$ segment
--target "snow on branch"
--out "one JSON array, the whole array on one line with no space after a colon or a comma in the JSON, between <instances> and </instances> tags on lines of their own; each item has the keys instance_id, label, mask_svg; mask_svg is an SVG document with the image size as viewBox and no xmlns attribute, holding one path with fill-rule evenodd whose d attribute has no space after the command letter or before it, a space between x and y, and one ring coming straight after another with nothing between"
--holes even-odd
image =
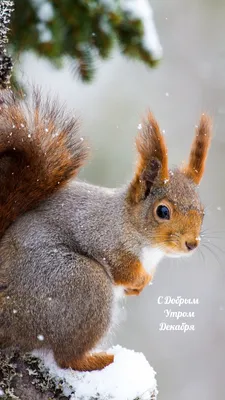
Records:
<instances>
[{"instance_id":1,"label":"snow on branch","mask_svg":"<svg viewBox=\"0 0 225 400\"><path fill-rule=\"evenodd\" d=\"M77 1L71 0L64 1L42 0L26 0L27 6L32 13L21 13L21 7L15 7L15 12L13 20L13 31L18 38L11 43L12 50L15 54L23 52L33 51L39 56L46 58L56 66L63 66L65 61L71 61L73 70L81 77L83 81L90 82L93 78L96 71L96 61L109 59L115 46L125 56L133 60L143 61L149 67L154 67L162 57L162 49L155 25L151 3L147 0L81 0ZM30 40L24 40L24 27L26 27L26 34Z\"/></svg>"},{"instance_id":2,"label":"snow on branch","mask_svg":"<svg viewBox=\"0 0 225 400\"><path fill-rule=\"evenodd\" d=\"M77 372L70 369L62 369L57 366L51 352L35 351L30 355L20 356L16 355L11 358L0 354L0 375L3 377L0 386L0 398L12 398L22 400L26 398L46 400L52 399L75 400L156 400L157 394L157 385L153 368L151 367L142 353L137 353L119 346L115 346L107 351L115 355L114 363L110 365L101 371L83 372Z\"/></svg>"},{"instance_id":3,"label":"snow on branch","mask_svg":"<svg viewBox=\"0 0 225 400\"><path fill-rule=\"evenodd\" d=\"M5 89L9 84L12 70L12 61L11 57L7 55L6 48L6 46L8 42L8 38L7 36L9 29L8 25L9 25L11 18L11 14L13 10L13 5L14 5L13 1L5 0L1 0L0 5L0 87L1 89Z\"/></svg>"},{"instance_id":4,"label":"snow on branch","mask_svg":"<svg viewBox=\"0 0 225 400\"><path fill-rule=\"evenodd\" d=\"M132 18L137 18L141 20L143 25L144 34L143 35L143 42L142 44L144 49L150 53L153 60L157 61L161 59L162 55L162 49L156 29L153 17L153 11L148 0L121 0L121 6L123 10L129 12Z\"/></svg>"},{"instance_id":5,"label":"snow on branch","mask_svg":"<svg viewBox=\"0 0 225 400\"><path fill-rule=\"evenodd\" d=\"M101 0L102 3L112 11L115 11L117 6L119 6L121 10L129 16L129 22L131 25L133 21L140 20L142 24L143 30L143 34L141 43L139 45L142 50L146 52L146 62L148 59L147 55L150 55L152 62L156 62L160 60L163 52L157 32L154 21L152 8L148 0L119 0L115 1L107 0Z\"/></svg>"}]
</instances>

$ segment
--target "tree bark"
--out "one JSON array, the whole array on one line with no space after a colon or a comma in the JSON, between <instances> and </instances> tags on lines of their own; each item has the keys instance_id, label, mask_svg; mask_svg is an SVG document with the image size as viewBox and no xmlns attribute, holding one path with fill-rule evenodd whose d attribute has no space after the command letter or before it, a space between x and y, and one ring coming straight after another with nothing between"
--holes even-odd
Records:
<instances>
[{"instance_id":1,"label":"tree bark","mask_svg":"<svg viewBox=\"0 0 225 400\"><path fill-rule=\"evenodd\" d=\"M11 353L5 352L0 352L0 386L1 392L5 393L0 398L2 400L56 400L69 400L69 397L64 396L61 388L48 373L48 371L43 371L40 367L40 360L37 358L28 354L23 355L16 352Z\"/></svg>"}]
</instances>

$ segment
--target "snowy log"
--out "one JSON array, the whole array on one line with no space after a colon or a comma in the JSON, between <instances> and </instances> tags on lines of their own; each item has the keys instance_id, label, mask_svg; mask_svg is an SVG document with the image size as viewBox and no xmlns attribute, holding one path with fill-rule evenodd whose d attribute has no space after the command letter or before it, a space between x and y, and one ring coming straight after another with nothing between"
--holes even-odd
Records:
<instances>
[{"instance_id":1,"label":"snowy log","mask_svg":"<svg viewBox=\"0 0 225 400\"><path fill-rule=\"evenodd\" d=\"M22 355L18 353L14 353L0 352L0 400L7 400L15 399L22 400L51 400L55 399L62 400L156 400L157 396L157 387L154 370L149 364L143 354L128 350L119 346L115 346L108 351L115 354L115 362L101 371L85 372L77 372L70 369L62 369L57 366L51 353L37 351L32 354Z\"/></svg>"}]
</instances>

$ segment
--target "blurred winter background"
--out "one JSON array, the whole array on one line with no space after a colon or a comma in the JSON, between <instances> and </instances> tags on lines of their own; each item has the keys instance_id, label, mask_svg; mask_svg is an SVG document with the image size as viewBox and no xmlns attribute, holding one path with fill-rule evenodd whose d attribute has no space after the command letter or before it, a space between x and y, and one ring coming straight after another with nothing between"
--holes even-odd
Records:
<instances>
[{"instance_id":1,"label":"blurred winter background","mask_svg":"<svg viewBox=\"0 0 225 400\"><path fill-rule=\"evenodd\" d=\"M95 79L90 84L86 84L73 77L70 66L61 70L56 70L47 62L30 55L25 56L18 70L24 82L36 82L62 99L81 116L83 134L89 137L94 154L81 176L91 183L112 187L119 186L131 178L135 159L134 138L142 117L149 108L154 112L165 134L169 149L170 164L179 164L188 154L194 131L201 113L205 111L212 115L214 122L214 136L205 174L200 190L203 201L207 208L204 226L209 230L205 239L208 249L202 246L201 251L188 260L165 260L159 267L153 285L147 288L140 297L129 298L126 305L127 315L114 337L114 343L143 352L157 373L159 389L159 400L212 400L220 400L225 398L225 264L224 260L225 244L225 170L224 166L225 150L225 2L221 0L151 0L155 22L164 54L160 65L155 69L149 69L140 62L129 61L115 51L108 62L97 62ZM167 296L199 299L199 305L185 305L180 307L173 305L159 305L157 301L159 296ZM159 326L162 321L172 324L180 324L184 322L195 325L195 332L159 331ZM195 318L178 320L166 318L165 309L195 312Z\"/></svg>"}]
</instances>

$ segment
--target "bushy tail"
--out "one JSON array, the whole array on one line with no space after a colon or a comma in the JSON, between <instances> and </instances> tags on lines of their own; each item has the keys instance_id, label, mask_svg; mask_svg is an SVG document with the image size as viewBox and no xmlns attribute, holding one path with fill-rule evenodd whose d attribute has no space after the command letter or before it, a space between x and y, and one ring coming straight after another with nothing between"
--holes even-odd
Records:
<instances>
[{"instance_id":1,"label":"bushy tail","mask_svg":"<svg viewBox=\"0 0 225 400\"><path fill-rule=\"evenodd\" d=\"M33 208L58 190L77 174L78 170L84 162L88 154L88 147L78 133L78 120L65 112L64 108L59 106L56 101L52 101L48 98L43 102L40 91L34 91L32 102L20 101L10 92L1 93L0 103L0 239L8 226L21 214Z\"/></svg>"}]
</instances>

